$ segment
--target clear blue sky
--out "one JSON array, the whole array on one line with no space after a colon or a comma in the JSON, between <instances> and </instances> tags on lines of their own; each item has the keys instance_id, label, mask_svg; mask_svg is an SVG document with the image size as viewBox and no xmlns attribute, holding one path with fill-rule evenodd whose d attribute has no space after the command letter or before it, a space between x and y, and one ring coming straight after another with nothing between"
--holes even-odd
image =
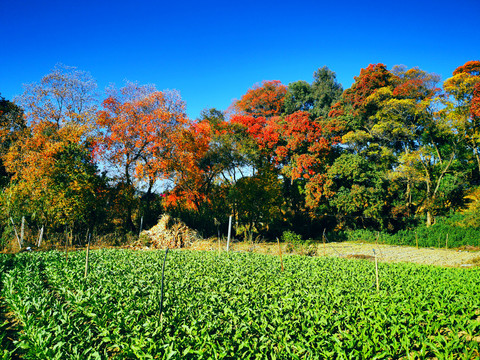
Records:
<instances>
[{"instance_id":1,"label":"clear blue sky","mask_svg":"<svg viewBox=\"0 0 480 360\"><path fill-rule=\"evenodd\" d=\"M417 66L426 71L438 73L446 80L455 68L470 60L480 60L480 0L400 1L249 1L201 1L49 0L0 0L0 93L9 100L22 92L22 84L37 81L59 62L88 71L97 80L100 94L111 82L120 87L125 79L142 83L154 83L158 89L178 89L187 103L187 113L195 119L203 108L214 107L224 111L235 98L239 98L254 84L266 80L279 80L286 84L298 80L312 81L312 72L325 65L337 73L338 80L347 89L361 69L372 63L382 62L389 68L399 63L410 67Z\"/></svg>"}]
</instances>

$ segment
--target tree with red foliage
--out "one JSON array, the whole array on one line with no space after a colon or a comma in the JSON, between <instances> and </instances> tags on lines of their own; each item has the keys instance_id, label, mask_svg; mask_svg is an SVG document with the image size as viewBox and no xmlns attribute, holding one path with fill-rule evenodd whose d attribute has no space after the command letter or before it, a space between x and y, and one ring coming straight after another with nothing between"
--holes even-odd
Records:
<instances>
[{"instance_id":1,"label":"tree with red foliage","mask_svg":"<svg viewBox=\"0 0 480 360\"><path fill-rule=\"evenodd\" d=\"M208 196L213 185L213 181L222 169L221 165L212 160L209 155L213 132L211 124L207 121L200 121L183 128L174 135L173 139L175 146L170 156L166 169L169 175L169 179L173 182L174 186L172 190L167 193L165 206L177 206L181 204L188 209L199 210L202 204L209 201Z\"/></svg>"},{"instance_id":2,"label":"tree with red foliage","mask_svg":"<svg viewBox=\"0 0 480 360\"><path fill-rule=\"evenodd\" d=\"M183 103L177 94L156 91L148 87L130 83L110 96L103 102L103 110L98 113L97 122L98 126L103 129L101 140L97 142L96 153L101 158L111 167L112 174L119 182L124 184L124 196L127 200L125 219L127 226L133 229L132 215L132 204L135 186L147 185L147 195L151 193L155 182L161 177L165 176L168 166L167 160L176 145L172 139L175 133L179 131L188 121L185 115Z\"/></svg>"},{"instance_id":3,"label":"tree with red foliage","mask_svg":"<svg viewBox=\"0 0 480 360\"><path fill-rule=\"evenodd\" d=\"M462 73L467 73L471 75L472 76L479 76L480 74L480 61L468 61L463 65L458 67L454 70L453 75L456 75Z\"/></svg>"},{"instance_id":4,"label":"tree with red foliage","mask_svg":"<svg viewBox=\"0 0 480 360\"><path fill-rule=\"evenodd\" d=\"M370 64L366 69L361 69L359 77L354 77L355 82L350 88L344 91L343 96L343 100L353 108L355 115L364 114L367 116L371 114L375 109L371 109L367 108L367 98L374 93L378 89L392 85L394 82L394 75L388 70L384 64L378 63L380 64Z\"/></svg>"},{"instance_id":5,"label":"tree with red foliage","mask_svg":"<svg viewBox=\"0 0 480 360\"><path fill-rule=\"evenodd\" d=\"M275 154L274 161L280 169L282 174L292 181L300 180L306 188L306 205L311 208L318 206L322 193L320 183L323 176L332 160L331 156L334 148L341 140L340 136L331 135L338 132L335 122L323 122L319 119L312 120L310 113L303 111L298 111L283 118L278 117L269 122L263 133L267 136L263 138L265 146L271 147Z\"/></svg>"},{"instance_id":6,"label":"tree with red foliage","mask_svg":"<svg viewBox=\"0 0 480 360\"><path fill-rule=\"evenodd\" d=\"M255 86L244 94L240 100L236 101L233 105L233 110L239 113L256 117L262 117L267 118L280 115L283 111L286 93L288 88L279 81L275 80L273 81L263 81L261 86Z\"/></svg>"},{"instance_id":7,"label":"tree with red foliage","mask_svg":"<svg viewBox=\"0 0 480 360\"><path fill-rule=\"evenodd\" d=\"M470 110L471 116L479 120L480 122L480 82L475 85L475 87L472 99L471 104Z\"/></svg>"}]
</instances>

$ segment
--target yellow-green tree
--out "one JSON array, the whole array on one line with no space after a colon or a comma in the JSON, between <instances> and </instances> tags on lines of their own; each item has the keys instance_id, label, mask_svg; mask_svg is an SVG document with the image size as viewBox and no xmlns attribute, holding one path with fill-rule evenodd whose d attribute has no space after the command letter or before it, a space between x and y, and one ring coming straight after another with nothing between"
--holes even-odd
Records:
<instances>
[{"instance_id":1,"label":"yellow-green tree","mask_svg":"<svg viewBox=\"0 0 480 360\"><path fill-rule=\"evenodd\" d=\"M455 70L452 76L444 82L444 90L448 96L444 101L445 108L442 111L442 116L446 117L451 121L456 132L465 139L465 141L476 161L479 172L480 170L480 114L478 105L480 102L480 61L469 61Z\"/></svg>"}]
</instances>

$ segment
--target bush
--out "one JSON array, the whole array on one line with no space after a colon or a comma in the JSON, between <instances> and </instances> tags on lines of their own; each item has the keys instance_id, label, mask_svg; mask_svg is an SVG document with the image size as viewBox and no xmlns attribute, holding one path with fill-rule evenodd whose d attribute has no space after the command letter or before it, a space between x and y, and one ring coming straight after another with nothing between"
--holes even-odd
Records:
<instances>
[{"instance_id":1,"label":"bush","mask_svg":"<svg viewBox=\"0 0 480 360\"><path fill-rule=\"evenodd\" d=\"M462 226L462 215L455 214L451 216L443 218L437 218L437 223L429 227L422 223L409 229L404 229L392 234L385 232L379 232L368 230L356 230L339 233L337 237L350 241L375 242L378 235L380 243L395 245L403 245L416 246L417 238L419 247L436 247L445 248L447 244L447 234L448 236L448 247L451 248L466 246L480 247L480 228L468 226Z\"/></svg>"},{"instance_id":2,"label":"bush","mask_svg":"<svg viewBox=\"0 0 480 360\"><path fill-rule=\"evenodd\" d=\"M295 244L301 244L302 242L302 236L292 231L288 230L289 231L284 231L281 238L283 242Z\"/></svg>"}]
</instances>

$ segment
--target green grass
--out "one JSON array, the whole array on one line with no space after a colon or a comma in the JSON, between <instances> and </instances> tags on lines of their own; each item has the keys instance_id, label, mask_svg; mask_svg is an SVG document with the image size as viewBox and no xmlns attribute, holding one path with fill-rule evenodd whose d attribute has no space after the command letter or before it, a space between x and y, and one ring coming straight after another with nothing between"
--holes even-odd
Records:
<instances>
[{"instance_id":1,"label":"green grass","mask_svg":"<svg viewBox=\"0 0 480 360\"><path fill-rule=\"evenodd\" d=\"M89 276L84 278L85 252L69 253L68 264L62 252L22 253L14 257L14 267L3 276L3 295L23 327L18 345L25 359L123 359L127 358L192 359L275 359L422 358L437 357L443 359L473 358L479 356L480 308L480 274L478 269L452 269L406 264L379 264L380 278L380 291L375 290L375 265L370 261L292 256L284 256L285 271L281 272L278 257L248 253L230 253L175 251L169 252L166 264L164 314L160 316L159 309L161 270L164 251L99 250L91 252Z\"/></svg>"}]
</instances>

